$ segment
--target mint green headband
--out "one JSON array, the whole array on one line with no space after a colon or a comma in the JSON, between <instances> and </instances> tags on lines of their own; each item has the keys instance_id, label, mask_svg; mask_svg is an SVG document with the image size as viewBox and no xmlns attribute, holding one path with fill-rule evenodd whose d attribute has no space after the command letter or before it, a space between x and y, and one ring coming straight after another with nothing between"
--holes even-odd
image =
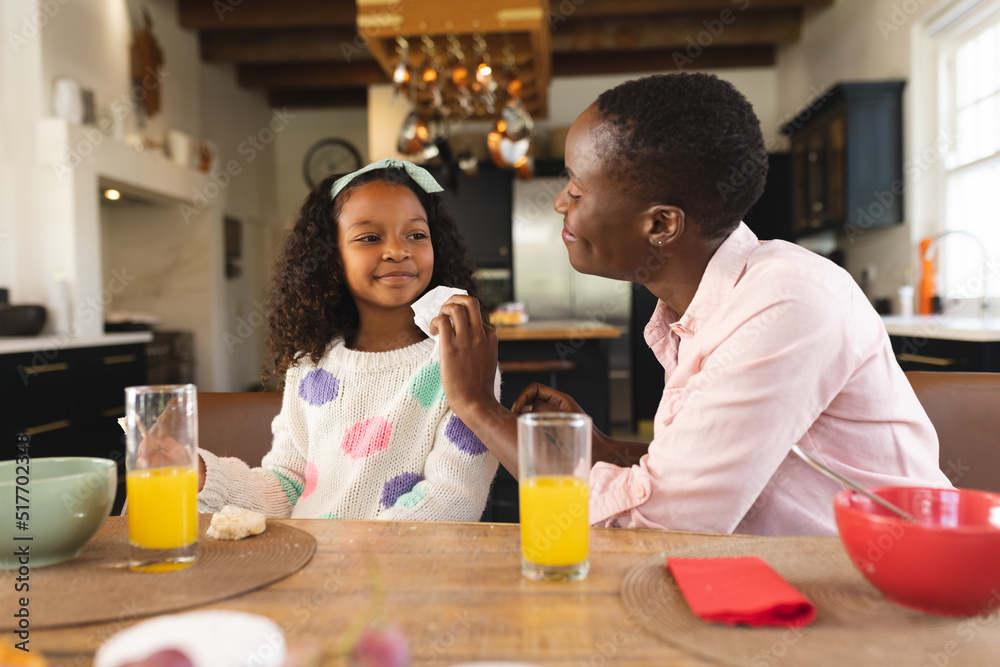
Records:
<instances>
[{"instance_id":1,"label":"mint green headband","mask_svg":"<svg viewBox=\"0 0 1000 667\"><path fill-rule=\"evenodd\" d=\"M335 199L340 192L357 176L366 172L377 169L388 168L404 169L407 173L425 192L432 193L444 191L443 189L427 170L411 162L388 158L374 162L335 181L331 191L331 198Z\"/></svg>"}]
</instances>

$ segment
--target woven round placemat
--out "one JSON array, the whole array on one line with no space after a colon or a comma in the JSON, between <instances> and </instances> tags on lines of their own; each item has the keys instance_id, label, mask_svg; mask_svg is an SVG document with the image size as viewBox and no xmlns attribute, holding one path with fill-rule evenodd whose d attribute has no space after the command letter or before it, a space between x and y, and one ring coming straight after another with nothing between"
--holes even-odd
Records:
<instances>
[{"instance_id":1,"label":"woven round placemat","mask_svg":"<svg viewBox=\"0 0 1000 667\"><path fill-rule=\"evenodd\" d=\"M31 629L53 628L98 622L121 621L203 605L260 588L295 573L312 558L316 548L315 537L303 531L270 520L263 534L236 541L217 541L205 535L211 515L200 515L197 564L179 571L160 573L133 572L128 567L127 517L110 517L98 533L89 541L80 555L68 562L30 570ZM17 619L4 613L0 618L0 630L14 629Z\"/></svg>"},{"instance_id":2,"label":"woven round placemat","mask_svg":"<svg viewBox=\"0 0 1000 667\"><path fill-rule=\"evenodd\" d=\"M625 605L635 622L657 637L688 652L722 664L761 667L772 665L851 666L920 665L995 665L1000 663L1000 613L964 619L930 615L891 604L859 574L836 538L735 538L654 555L633 567L624 578L621 591ZM770 566L812 601L818 610L815 622L802 628L736 627L702 621L693 615L666 567L668 557L725 557L760 555Z\"/></svg>"}]
</instances>

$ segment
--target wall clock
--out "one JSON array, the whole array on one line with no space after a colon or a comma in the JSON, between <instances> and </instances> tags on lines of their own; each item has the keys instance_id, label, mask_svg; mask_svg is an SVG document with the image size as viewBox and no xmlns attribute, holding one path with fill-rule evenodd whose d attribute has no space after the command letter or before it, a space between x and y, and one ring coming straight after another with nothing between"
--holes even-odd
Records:
<instances>
[{"instance_id":1,"label":"wall clock","mask_svg":"<svg viewBox=\"0 0 1000 667\"><path fill-rule=\"evenodd\" d=\"M307 185L311 188L331 174L342 174L354 171L361 167L363 161L360 153L354 145L344 139L336 138L326 138L318 141L312 145L306 153L303 163L303 175Z\"/></svg>"}]
</instances>

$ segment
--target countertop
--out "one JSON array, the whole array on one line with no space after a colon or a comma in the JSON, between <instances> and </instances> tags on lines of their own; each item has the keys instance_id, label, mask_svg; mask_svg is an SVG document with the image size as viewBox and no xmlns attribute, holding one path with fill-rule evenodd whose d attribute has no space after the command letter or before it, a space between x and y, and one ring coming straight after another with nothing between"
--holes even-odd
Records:
<instances>
[{"instance_id":1,"label":"countertop","mask_svg":"<svg viewBox=\"0 0 1000 667\"><path fill-rule=\"evenodd\" d=\"M888 335L975 342L1000 342L1000 317L985 318L939 314L940 315L898 316L882 316Z\"/></svg>"},{"instance_id":2,"label":"countertop","mask_svg":"<svg viewBox=\"0 0 1000 667\"><path fill-rule=\"evenodd\" d=\"M619 338L622 334L622 330L615 326L600 322L583 320L538 320L516 325L507 325L497 326L497 336L500 341L529 340L588 339L611 338Z\"/></svg>"},{"instance_id":3,"label":"countertop","mask_svg":"<svg viewBox=\"0 0 1000 667\"><path fill-rule=\"evenodd\" d=\"M110 346L138 343L146 343L152 340L152 332L146 331L139 332L115 333L97 335L69 337L70 336L52 335L25 337L6 336L0 338L0 354L7 354L75 348Z\"/></svg>"}]
</instances>

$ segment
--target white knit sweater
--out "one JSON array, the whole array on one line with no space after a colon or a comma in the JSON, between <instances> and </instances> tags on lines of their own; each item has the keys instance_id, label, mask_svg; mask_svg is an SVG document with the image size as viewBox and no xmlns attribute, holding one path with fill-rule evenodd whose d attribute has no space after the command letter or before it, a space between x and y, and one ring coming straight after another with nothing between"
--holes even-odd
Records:
<instances>
[{"instance_id":1,"label":"white knit sweater","mask_svg":"<svg viewBox=\"0 0 1000 667\"><path fill-rule=\"evenodd\" d=\"M262 467L252 469L240 459L222 458L200 449L206 468L205 486L199 496L199 511L216 512L226 503L265 513L270 517L476 521L482 513L498 463L481 442L450 409L441 386L439 364L430 360L435 341L428 339L402 349L375 353L349 350L340 338L334 340L317 365L304 356L287 373L281 411L272 424L273 448L262 460Z\"/></svg>"}]
</instances>

